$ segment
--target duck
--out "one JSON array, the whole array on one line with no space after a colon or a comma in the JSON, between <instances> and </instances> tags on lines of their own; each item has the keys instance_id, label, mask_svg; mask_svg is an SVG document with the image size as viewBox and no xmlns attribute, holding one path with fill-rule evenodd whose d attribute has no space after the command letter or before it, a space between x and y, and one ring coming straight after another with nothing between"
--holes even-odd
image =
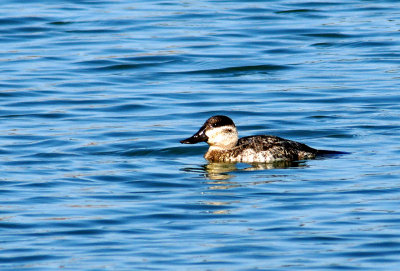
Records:
<instances>
[{"instance_id":1,"label":"duck","mask_svg":"<svg viewBox=\"0 0 400 271\"><path fill-rule=\"evenodd\" d=\"M209 146L209 150L205 153L204 158L211 162L240 163L270 163L286 161L297 161L316 158L319 155L342 154L343 152L324 150L319 150L302 143L271 135L258 135L243 137L239 139L237 128L231 118L223 115L215 115L206 120L199 130L189 138L179 141L183 144L195 144L201 142L206 142Z\"/></svg>"}]
</instances>

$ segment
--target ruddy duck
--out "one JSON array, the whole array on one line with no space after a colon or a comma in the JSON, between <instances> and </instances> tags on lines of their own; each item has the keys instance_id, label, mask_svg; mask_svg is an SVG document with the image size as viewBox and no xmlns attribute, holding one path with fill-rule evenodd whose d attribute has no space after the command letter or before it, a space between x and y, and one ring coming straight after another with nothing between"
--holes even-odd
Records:
<instances>
[{"instance_id":1,"label":"ruddy duck","mask_svg":"<svg viewBox=\"0 0 400 271\"><path fill-rule=\"evenodd\" d=\"M269 163L281 161L295 161L314 158L318 155L335 154L341 154L341 152L322 150L318 150L301 143L270 135L259 135L244 137L239 139L236 127L234 123L229 117L221 115L210 117L197 132L191 137L181 141L182 144L194 144L200 142L205 142L209 144L209 149L203 157L212 162L227 162L260 163Z\"/></svg>"}]
</instances>

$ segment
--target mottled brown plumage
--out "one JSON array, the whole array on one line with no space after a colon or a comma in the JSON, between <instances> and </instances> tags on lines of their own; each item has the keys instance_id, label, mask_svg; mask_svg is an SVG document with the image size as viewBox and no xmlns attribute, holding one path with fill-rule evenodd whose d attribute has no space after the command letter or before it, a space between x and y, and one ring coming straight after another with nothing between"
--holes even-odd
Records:
<instances>
[{"instance_id":1,"label":"mottled brown plumage","mask_svg":"<svg viewBox=\"0 0 400 271\"><path fill-rule=\"evenodd\" d=\"M231 149L221 150L210 150L205 154L205 158L210 161L217 162L260 162L289 161L293 161L313 158L317 155L317 150L298 142L284 139L276 136L262 135L250 136L239 139L237 145Z\"/></svg>"}]
</instances>

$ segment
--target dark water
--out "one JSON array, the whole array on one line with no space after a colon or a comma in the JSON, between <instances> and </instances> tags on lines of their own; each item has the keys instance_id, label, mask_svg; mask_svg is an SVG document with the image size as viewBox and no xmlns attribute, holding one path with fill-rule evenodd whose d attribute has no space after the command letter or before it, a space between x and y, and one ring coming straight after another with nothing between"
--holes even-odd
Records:
<instances>
[{"instance_id":1,"label":"dark water","mask_svg":"<svg viewBox=\"0 0 400 271\"><path fill-rule=\"evenodd\" d=\"M0 270L313 270L396 270L400 265L400 69L400 7L398 1L161 1L10 1L2 2L0 13ZM316 148L348 151L352 154L326 159L313 160L282 167L254 167L244 164L209 164L201 157L207 148L204 144L189 146L180 145L178 141L196 132L204 120L215 114L225 114L234 119L241 135L272 134L303 142Z\"/></svg>"}]
</instances>

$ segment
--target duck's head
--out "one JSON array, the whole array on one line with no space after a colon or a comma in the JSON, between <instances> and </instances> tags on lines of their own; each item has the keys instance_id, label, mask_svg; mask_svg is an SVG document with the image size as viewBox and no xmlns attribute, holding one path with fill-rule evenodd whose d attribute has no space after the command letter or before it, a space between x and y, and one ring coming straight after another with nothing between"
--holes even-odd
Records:
<instances>
[{"instance_id":1,"label":"duck's head","mask_svg":"<svg viewBox=\"0 0 400 271\"><path fill-rule=\"evenodd\" d=\"M229 117L221 115L217 115L209 118L203 125L198 132L191 137L181 141L179 141L183 144L194 144L200 142L207 142L210 146L225 149L229 149L233 147L237 144L238 139L238 135L236 127L233 121Z\"/></svg>"}]
</instances>

